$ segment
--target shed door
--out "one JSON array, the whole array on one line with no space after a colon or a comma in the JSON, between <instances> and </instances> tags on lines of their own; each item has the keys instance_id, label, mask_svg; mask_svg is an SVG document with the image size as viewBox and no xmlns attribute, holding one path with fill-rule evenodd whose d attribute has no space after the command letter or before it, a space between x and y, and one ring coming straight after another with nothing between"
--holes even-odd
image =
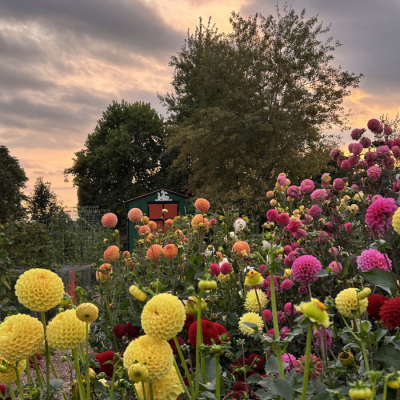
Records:
<instances>
[{"instance_id":1,"label":"shed door","mask_svg":"<svg viewBox=\"0 0 400 400\"><path fill-rule=\"evenodd\" d=\"M148 203L148 215L150 219L156 222L158 226L164 227L164 220L162 212L163 209L167 209L169 211L165 215L165 219L172 219L178 215L178 209L179 203L175 202L176 203L167 202L169 203Z\"/></svg>"}]
</instances>

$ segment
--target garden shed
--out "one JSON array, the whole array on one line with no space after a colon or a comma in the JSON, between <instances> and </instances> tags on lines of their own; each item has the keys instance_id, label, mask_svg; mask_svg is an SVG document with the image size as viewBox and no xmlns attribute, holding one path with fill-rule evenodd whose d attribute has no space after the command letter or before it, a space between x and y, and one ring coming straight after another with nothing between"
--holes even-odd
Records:
<instances>
[{"instance_id":1,"label":"garden shed","mask_svg":"<svg viewBox=\"0 0 400 400\"><path fill-rule=\"evenodd\" d=\"M171 219L179 215L182 216L187 214L193 208L188 196L165 189L160 189L126 201L128 212L133 208L138 208L151 220L155 221L160 227L164 227L164 220ZM136 224L128 220L128 234L129 250L132 250L134 246L134 242L137 238L137 232L135 228ZM162 211L164 209L168 210L164 216Z\"/></svg>"}]
</instances>

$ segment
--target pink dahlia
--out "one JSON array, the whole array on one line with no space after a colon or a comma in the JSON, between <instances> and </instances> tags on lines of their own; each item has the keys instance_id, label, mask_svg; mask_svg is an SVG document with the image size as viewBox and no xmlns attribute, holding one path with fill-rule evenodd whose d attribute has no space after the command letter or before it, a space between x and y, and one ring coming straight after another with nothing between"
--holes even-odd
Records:
<instances>
[{"instance_id":1,"label":"pink dahlia","mask_svg":"<svg viewBox=\"0 0 400 400\"><path fill-rule=\"evenodd\" d=\"M312 205L308 212L308 213L312 218L317 219L319 218L322 212L322 210L320 206L316 204L315 204L313 205Z\"/></svg>"},{"instance_id":2,"label":"pink dahlia","mask_svg":"<svg viewBox=\"0 0 400 400\"><path fill-rule=\"evenodd\" d=\"M343 160L340 165L341 169L345 171L349 171L350 170L352 165L349 160Z\"/></svg>"},{"instance_id":3,"label":"pink dahlia","mask_svg":"<svg viewBox=\"0 0 400 400\"><path fill-rule=\"evenodd\" d=\"M310 193L314 190L315 186L313 181L309 179L306 179L301 182L300 187L303 193Z\"/></svg>"},{"instance_id":4,"label":"pink dahlia","mask_svg":"<svg viewBox=\"0 0 400 400\"><path fill-rule=\"evenodd\" d=\"M357 129L353 129L353 131L351 133L351 138L354 140L359 140L365 131L365 129L361 129L355 128Z\"/></svg>"},{"instance_id":5,"label":"pink dahlia","mask_svg":"<svg viewBox=\"0 0 400 400\"><path fill-rule=\"evenodd\" d=\"M370 119L367 124L368 129L374 133L381 133L383 130L383 128L380 122L376 119Z\"/></svg>"},{"instance_id":6,"label":"pink dahlia","mask_svg":"<svg viewBox=\"0 0 400 400\"><path fill-rule=\"evenodd\" d=\"M284 248L284 254L287 255L292 251L292 247L289 245L285 245Z\"/></svg>"},{"instance_id":7,"label":"pink dahlia","mask_svg":"<svg viewBox=\"0 0 400 400\"><path fill-rule=\"evenodd\" d=\"M386 136L390 136L393 132L392 128L388 125L386 125L385 124L384 129L383 131Z\"/></svg>"},{"instance_id":8,"label":"pink dahlia","mask_svg":"<svg viewBox=\"0 0 400 400\"><path fill-rule=\"evenodd\" d=\"M339 159L339 158L342 154L341 150L340 150L336 148L335 148L330 151L330 158L335 161Z\"/></svg>"},{"instance_id":9,"label":"pink dahlia","mask_svg":"<svg viewBox=\"0 0 400 400\"><path fill-rule=\"evenodd\" d=\"M326 189L315 189L311 194L311 199L316 202L323 202L328 197L328 193Z\"/></svg>"},{"instance_id":10,"label":"pink dahlia","mask_svg":"<svg viewBox=\"0 0 400 400\"><path fill-rule=\"evenodd\" d=\"M291 329L289 327L285 326L281 328L280 333L280 337L281 339L285 339L291 331Z\"/></svg>"},{"instance_id":11,"label":"pink dahlia","mask_svg":"<svg viewBox=\"0 0 400 400\"><path fill-rule=\"evenodd\" d=\"M106 228L112 229L113 228L117 225L118 220L117 216L113 213L107 213L103 215L101 221L102 225Z\"/></svg>"},{"instance_id":12,"label":"pink dahlia","mask_svg":"<svg viewBox=\"0 0 400 400\"><path fill-rule=\"evenodd\" d=\"M321 360L318 356L312 354L310 355L309 372L309 378L314 379L321 375L323 368L323 364ZM300 374L304 374L304 369L306 358L305 356L302 356L296 360L295 365L295 371Z\"/></svg>"},{"instance_id":13,"label":"pink dahlia","mask_svg":"<svg viewBox=\"0 0 400 400\"><path fill-rule=\"evenodd\" d=\"M294 285L293 281L289 279L286 279L282 281L280 285L280 288L282 292L291 289Z\"/></svg>"},{"instance_id":14,"label":"pink dahlia","mask_svg":"<svg viewBox=\"0 0 400 400\"><path fill-rule=\"evenodd\" d=\"M296 358L293 355L289 353L284 353L282 357L283 362L287 364L289 365L285 368L285 371L289 371L295 367Z\"/></svg>"},{"instance_id":15,"label":"pink dahlia","mask_svg":"<svg viewBox=\"0 0 400 400\"><path fill-rule=\"evenodd\" d=\"M323 188L327 188L329 186L332 179L329 173L324 173L321 177L321 185Z\"/></svg>"},{"instance_id":16,"label":"pink dahlia","mask_svg":"<svg viewBox=\"0 0 400 400\"><path fill-rule=\"evenodd\" d=\"M283 325L286 321L286 317L284 312L282 311L277 311L278 324L281 325Z\"/></svg>"},{"instance_id":17,"label":"pink dahlia","mask_svg":"<svg viewBox=\"0 0 400 400\"><path fill-rule=\"evenodd\" d=\"M392 146L391 150L393 154L394 157L399 158L400 156L400 147L398 146Z\"/></svg>"},{"instance_id":18,"label":"pink dahlia","mask_svg":"<svg viewBox=\"0 0 400 400\"><path fill-rule=\"evenodd\" d=\"M262 311L262 314L265 321L266 322L272 321L273 317L273 316L272 312L268 309L266 309Z\"/></svg>"},{"instance_id":19,"label":"pink dahlia","mask_svg":"<svg viewBox=\"0 0 400 400\"><path fill-rule=\"evenodd\" d=\"M377 155L384 156L389 154L390 150L388 146L387 145L383 145L378 147L377 147L376 151Z\"/></svg>"},{"instance_id":20,"label":"pink dahlia","mask_svg":"<svg viewBox=\"0 0 400 400\"><path fill-rule=\"evenodd\" d=\"M392 224L392 219L394 212L398 209L396 202L394 198L381 198L371 204L368 208L366 213L365 222L372 231L378 232L382 232L388 229Z\"/></svg>"},{"instance_id":21,"label":"pink dahlia","mask_svg":"<svg viewBox=\"0 0 400 400\"><path fill-rule=\"evenodd\" d=\"M285 313L290 316L296 316L297 314L297 312L294 306L291 302L289 302L284 305L284 307Z\"/></svg>"},{"instance_id":22,"label":"pink dahlia","mask_svg":"<svg viewBox=\"0 0 400 400\"><path fill-rule=\"evenodd\" d=\"M306 285L314 282L319 278L315 276L322 268L320 261L313 256L309 255L304 255L299 257L293 262L292 269L293 278L300 283Z\"/></svg>"},{"instance_id":23,"label":"pink dahlia","mask_svg":"<svg viewBox=\"0 0 400 400\"><path fill-rule=\"evenodd\" d=\"M371 140L369 138L365 137L364 137L360 139L360 143L363 147L364 148L369 148L371 145Z\"/></svg>"},{"instance_id":24,"label":"pink dahlia","mask_svg":"<svg viewBox=\"0 0 400 400\"><path fill-rule=\"evenodd\" d=\"M292 233L292 234L298 231L302 225L302 223L300 221L296 220L291 220L287 226L288 231Z\"/></svg>"},{"instance_id":25,"label":"pink dahlia","mask_svg":"<svg viewBox=\"0 0 400 400\"><path fill-rule=\"evenodd\" d=\"M287 180L286 175L279 175L277 179L277 183L281 186L286 186Z\"/></svg>"},{"instance_id":26,"label":"pink dahlia","mask_svg":"<svg viewBox=\"0 0 400 400\"><path fill-rule=\"evenodd\" d=\"M267 220L271 222L275 222L278 216L279 212L275 209L269 209L266 215L267 219Z\"/></svg>"},{"instance_id":27,"label":"pink dahlia","mask_svg":"<svg viewBox=\"0 0 400 400\"><path fill-rule=\"evenodd\" d=\"M339 191L345 188L345 184L344 180L340 178L335 178L333 182L333 188L338 191Z\"/></svg>"},{"instance_id":28,"label":"pink dahlia","mask_svg":"<svg viewBox=\"0 0 400 400\"><path fill-rule=\"evenodd\" d=\"M215 263L214 263L210 265L210 272L212 276L218 276L220 274L221 270L219 264Z\"/></svg>"},{"instance_id":29,"label":"pink dahlia","mask_svg":"<svg viewBox=\"0 0 400 400\"><path fill-rule=\"evenodd\" d=\"M308 290L306 286L299 286L298 291L299 294L304 296L304 295L308 294Z\"/></svg>"},{"instance_id":30,"label":"pink dahlia","mask_svg":"<svg viewBox=\"0 0 400 400\"><path fill-rule=\"evenodd\" d=\"M295 260L299 255L297 251L292 251L284 258L284 262L285 266L289 268L292 267L293 263Z\"/></svg>"},{"instance_id":31,"label":"pink dahlia","mask_svg":"<svg viewBox=\"0 0 400 400\"><path fill-rule=\"evenodd\" d=\"M363 149L363 148L362 144L358 143L350 143L348 147L349 151L355 155L360 155Z\"/></svg>"},{"instance_id":32,"label":"pink dahlia","mask_svg":"<svg viewBox=\"0 0 400 400\"><path fill-rule=\"evenodd\" d=\"M225 263L221 265L220 272L224 275L230 274L232 270L232 265L229 264L229 263Z\"/></svg>"},{"instance_id":33,"label":"pink dahlia","mask_svg":"<svg viewBox=\"0 0 400 400\"><path fill-rule=\"evenodd\" d=\"M360 256L357 257L357 265L359 269L363 272L367 272L373 269L380 269L388 271L392 271L391 270L392 261L385 255L374 249L370 249L362 252Z\"/></svg>"},{"instance_id":34,"label":"pink dahlia","mask_svg":"<svg viewBox=\"0 0 400 400\"><path fill-rule=\"evenodd\" d=\"M277 216L276 221L277 223L282 226L287 226L289 224L290 218L288 214L286 213L281 213Z\"/></svg>"},{"instance_id":35,"label":"pink dahlia","mask_svg":"<svg viewBox=\"0 0 400 400\"><path fill-rule=\"evenodd\" d=\"M321 335L323 343L325 340L328 348L330 348L332 343L332 340L329 329L319 328L320 329L313 334L317 336L317 338L318 338L315 343L316 346L319 346L321 342ZM324 332L325 329L325 334Z\"/></svg>"},{"instance_id":36,"label":"pink dahlia","mask_svg":"<svg viewBox=\"0 0 400 400\"><path fill-rule=\"evenodd\" d=\"M388 170L393 170L395 166L395 159L390 156L386 156L388 157L383 158L381 162L382 162L383 169L384 168Z\"/></svg>"},{"instance_id":37,"label":"pink dahlia","mask_svg":"<svg viewBox=\"0 0 400 400\"><path fill-rule=\"evenodd\" d=\"M336 261L332 261L329 265L328 267L331 268L334 273L338 274L342 271L342 267L341 263Z\"/></svg>"},{"instance_id":38,"label":"pink dahlia","mask_svg":"<svg viewBox=\"0 0 400 400\"><path fill-rule=\"evenodd\" d=\"M291 185L287 190L287 195L294 199L300 199L302 196L302 192L300 187L293 185Z\"/></svg>"},{"instance_id":39,"label":"pink dahlia","mask_svg":"<svg viewBox=\"0 0 400 400\"><path fill-rule=\"evenodd\" d=\"M380 178L381 174L381 169L377 166L371 166L367 171L367 176L372 179L374 180L378 180Z\"/></svg>"}]
</instances>

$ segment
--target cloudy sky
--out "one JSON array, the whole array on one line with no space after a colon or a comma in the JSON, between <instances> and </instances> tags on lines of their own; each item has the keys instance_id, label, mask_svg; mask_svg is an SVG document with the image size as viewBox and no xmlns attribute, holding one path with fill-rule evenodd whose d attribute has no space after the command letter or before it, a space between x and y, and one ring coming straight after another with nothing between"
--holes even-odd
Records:
<instances>
[{"instance_id":1,"label":"cloudy sky","mask_svg":"<svg viewBox=\"0 0 400 400\"><path fill-rule=\"evenodd\" d=\"M205 20L211 17L221 31L229 31L229 16L233 10L246 17L258 12L264 15L276 14L277 0L132 0L0 0L0 143L8 147L12 156L17 157L29 178L26 193L31 191L37 177L42 176L67 206L76 205L76 192L71 183L64 183L63 169L71 166L74 153L83 148L87 135L92 132L102 113L113 100L139 101L150 102L158 112L165 113L156 94L171 91L172 70L168 65L169 60L182 46L188 29L193 31L200 16ZM331 35L344 45L336 50L334 63L349 71L365 75L360 86L345 103L351 114L352 127L364 127L368 119L388 113L393 118L400 108L400 2L396 0L295 0L292 5L296 10L307 9L307 16L319 15L320 21L327 25L331 24Z\"/></svg>"}]
</instances>

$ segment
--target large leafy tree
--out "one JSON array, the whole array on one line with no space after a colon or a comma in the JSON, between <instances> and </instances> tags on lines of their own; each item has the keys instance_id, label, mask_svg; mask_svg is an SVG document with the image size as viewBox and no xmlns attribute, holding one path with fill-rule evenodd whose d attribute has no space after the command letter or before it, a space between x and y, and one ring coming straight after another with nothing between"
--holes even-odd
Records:
<instances>
[{"instance_id":1,"label":"large leafy tree","mask_svg":"<svg viewBox=\"0 0 400 400\"><path fill-rule=\"evenodd\" d=\"M306 20L304 11L299 15L292 10L285 10L284 15L264 17L258 14L246 19L235 13L231 16L232 34L219 33L214 25L200 23L193 34L189 33L183 46L176 56L171 57L170 65L175 69L172 83L173 91L160 97L169 112L169 148L179 152L174 165L187 165L189 160L192 171L189 181L189 189L195 194L208 197L217 206L237 206L250 209L262 204L265 198L265 191L279 172L285 171L295 180L315 174L327 160L327 145L331 144L323 131L333 124L342 125L344 120L343 99L350 93L349 88L357 86L361 77L333 65L333 52L340 43L333 43L331 38L325 39L329 29L322 26L316 16Z\"/></svg>"},{"instance_id":2,"label":"large leafy tree","mask_svg":"<svg viewBox=\"0 0 400 400\"><path fill-rule=\"evenodd\" d=\"M7 147L1 144L0 149L0 223L4 223L13 219L19 219L25 216L25 210L22 203L26 198L22 190L23 190L28 179L26 176L25 171L21 167L17 158L11 156Z\"/></svg>"},{"instance_id":3,"label":"large leafy tree","mask_svg":"<svg viewBox=\"0 0 400 400\"><path fill-rule=\"evenodd\" d=\"M38 177L35 183L34 190L31 196L29 196L27 204L27 210L30 215L31 219L42 223L46 223L50 221L51 218L55 216L62 211L62 207L57 198L57 195L53 192L51 188L51 183L43 181L43 177Z\"/></svg>"},{"instance_id":4,"label":"large leafy tree","mask_svg":"<svg viewBox=\"0 0 400 400\"><path fill-rule=\"evenodd\" d=\"M73 182L78 190L78 206L98 206L102 209L109 209L121 217L125 217L125 200L145 193L153 189L157 174L160 168L160 157L163 150L164 125L162 119L154 109L149 104L138 102L131 104L124 101L120 103L113 101L104 113L93 132L88 137L85 143L85 148L75 154L73 166L65 170L66 175L70 174L74 175Z\"/></svg>"}]
</instances>

